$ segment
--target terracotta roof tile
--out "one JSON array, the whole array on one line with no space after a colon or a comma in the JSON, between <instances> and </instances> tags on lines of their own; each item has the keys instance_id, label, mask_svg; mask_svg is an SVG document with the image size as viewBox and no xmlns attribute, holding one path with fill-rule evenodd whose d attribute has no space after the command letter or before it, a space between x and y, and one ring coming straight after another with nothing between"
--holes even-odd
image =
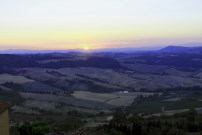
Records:
<instances>
[{"instance_id":1,"label":"terracotta roof tile","mask_svg":"<svg viewBox=\"0 0 202 135\"><path fill-rule=\"evenodd\" d=\"M11 108L13 105L11 102L3 101L5 100L0 99L0 113L6 110L7 109Z\"/></svg>"}]
</instances>

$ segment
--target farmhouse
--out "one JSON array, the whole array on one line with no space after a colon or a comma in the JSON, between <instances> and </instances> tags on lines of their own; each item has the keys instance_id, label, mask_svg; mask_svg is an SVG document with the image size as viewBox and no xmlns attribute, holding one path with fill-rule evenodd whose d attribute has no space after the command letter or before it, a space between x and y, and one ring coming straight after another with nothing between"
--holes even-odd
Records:
<instances>
[{"instance_id":1,"label":"farmhouse","mask_svg":"<svg viewBox=\"0 0 202 135\"><path fill-rule=\"evenodd\" d=\"M11 108L13 105L9 102L7 102L1 99L0 100L0 135L9 135L9 116L8 112L10 111L8 111L10 107Z\"/></svg>"},{"instance_id":2,"label":"farmhouse","mask_svg":"<svg viewBox=\"0 0 202 135\"><path fill-rule=\"evenodd\" d=\"M118 93L130 93L127 91L121 91Z\"/></svg>"}]
</instances>

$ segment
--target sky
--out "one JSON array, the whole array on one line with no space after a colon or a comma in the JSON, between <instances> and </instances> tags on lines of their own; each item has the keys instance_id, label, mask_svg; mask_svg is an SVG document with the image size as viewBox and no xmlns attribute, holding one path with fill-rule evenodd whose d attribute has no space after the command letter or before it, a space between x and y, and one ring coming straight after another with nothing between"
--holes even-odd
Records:
<instances>
[{"instance_id":1,"label":"sky","mask_svg":"<svg viewBox=\"0 0 202 135\"><path fill-rule=\"evenodd\" d=\"M201 43L202 41L202 0L0 0L0 49L72 49L83 48L88 49L111 48L138 47L159 46L164 45L190 43L194 42Z\"/></svg>"}]
</instances>

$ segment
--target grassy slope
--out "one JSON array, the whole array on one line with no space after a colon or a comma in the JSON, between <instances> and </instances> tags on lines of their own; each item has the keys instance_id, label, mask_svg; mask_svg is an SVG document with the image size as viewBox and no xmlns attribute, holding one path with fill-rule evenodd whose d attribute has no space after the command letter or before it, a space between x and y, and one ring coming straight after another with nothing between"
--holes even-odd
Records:
<instances>
[{"instance_id":1,"label":"grassy slope","mask_svg":"<svg viewBox=\"0 0 202 135\"><path fill-rule=\"evenodd\" d=\"M175 101L165 101L165 100L174 98L176 95L165 96L161 96L153 97L146 99L144 99L141 101L136 105L131 105L129 108L128 106L128 110L139 113L150 112L148 113L152 112L154 113L161 112L162 106L166 107L165 108L165 111L172 110L188 109L193 108L198 108L202 107L202 94L190 94L183 97L182 98L182 99Z\"/></svg>"},{"instance_id":2,"label":"grassy slope","mask_svg":"<svg viewBox=\"0 0 202 135\"><path fill-rule=\"evenodd\" d=\"M13 82L19 84L23 86L25 90L34 91L56 91L59 89L54 87L53 87L34 80L29 79L22 76L18 76L9 74L0 74L0 85L5 83L8 82Z\"/></svg>"}]
</instances>

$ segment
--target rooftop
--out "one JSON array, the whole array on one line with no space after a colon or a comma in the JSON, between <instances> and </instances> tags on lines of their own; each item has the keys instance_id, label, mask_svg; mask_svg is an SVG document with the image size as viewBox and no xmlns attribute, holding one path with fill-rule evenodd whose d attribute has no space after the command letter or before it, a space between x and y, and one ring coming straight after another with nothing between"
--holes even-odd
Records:
<instances>
[{"instance_id":1,"label":"rooftop","mask_svg":"<svg viewBox=\"0 0 202 135\"><path fill-rule=\"evenodd\" d=\"M6 110L7 109L11 108L13 105L11 102L3 101L5 100L0 99L0 113Z\"/></svg>"}]
</instances>

